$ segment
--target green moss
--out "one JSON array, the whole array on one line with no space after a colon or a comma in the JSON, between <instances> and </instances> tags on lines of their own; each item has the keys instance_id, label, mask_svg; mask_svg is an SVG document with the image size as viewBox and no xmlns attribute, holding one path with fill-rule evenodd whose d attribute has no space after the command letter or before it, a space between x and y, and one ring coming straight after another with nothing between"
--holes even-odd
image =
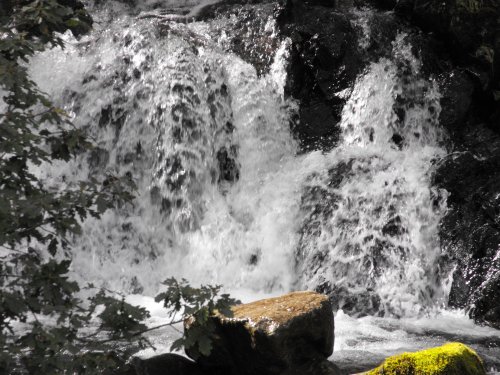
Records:
<instances>
[{"instance_id":1,"label":"green moss","mask_svg":"<svg viewBox=\"0 0 500 375\"><path fill-rule=\"evenodd\" d=\"M476 13L480 11L480 10L483 6L483 1L481 0L457 0L456 3L459 9L468 13Z\"/></svg>"},{"instance_id":2,"label":"green moss","mask_svg":"<svg viewBox=\"0 0 500 375\"><path fill-rule=\"evenodd\" d=\"M445 345L413 353L405 353L388 358L377 368L368 372L367 375L486 375L481 359L474 351L462 343L447 343Z\"/></svg>"}]
</instances>

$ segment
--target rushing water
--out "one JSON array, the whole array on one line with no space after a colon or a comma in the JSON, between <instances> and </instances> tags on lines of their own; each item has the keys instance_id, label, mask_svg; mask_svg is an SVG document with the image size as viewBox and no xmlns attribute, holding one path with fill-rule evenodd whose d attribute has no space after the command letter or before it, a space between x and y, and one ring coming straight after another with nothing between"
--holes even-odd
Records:
<instances>
[{"instance_id":1,"label":"rushing water","mask_svg":"<svg viewBox=\"0 0 500 375\"><path fill-rule=\"evenodd\" d=\"M443 306L447 296L446 275L439 268L438 223L445 209L444 194L430 188L430 171L433 159L445 153L439 145L443 135L439 127L439 95L435 83L422 79L419 74L419 62L412 54L403 34L399 34L393 44L392 60L382 59L371 64L356 83L342 114L342 142L328 157L330 162L326 175L315 176L308 195L314 198L305 205L313 211L301 240L299 266L300 273L305 285L312 288L321 285L342 295L347 292L352 298L340 302L340 307L359 310L354 306L365 305L360 309L400 316L412 316L427 308Z\"/></svg>"},{"instance_id":2,"label":"rushing water","mask_svg":"<svg viewBox=\"0 0 500 375\"><path fill-rule=\"evenodd\" d=\"M132 294L130 299L153 308L153 320L163 319L163 313L148 298L157 292L160 281L170 276L183 277L194 283L220 283L229 291L246 299L285 292L292 289L315 288L335 293L338 307L334 361L372 365L386 354L438 344L452 337L472 343L493 362L498 352L487 347L500 341L499 332L474 326L462 313L445 311L451 267L441 264L437 225L446 209L446 192L433 189L430 183L433 161L446 153L442 145L445 135L439 126L440 96L435 83L420 74L421 66L403 32L392 43L390 57L374 60L358 78L352 90L338 94L349 98L342 113L340 145L328 153L314 152L300 154L288 126L298 104L284 96L289 40L278 37L273 19L262 20L262 33L277 44L269 72L259 75L254 67L228 50L232 18L219 18L210 22L173 22L166 11L130 16L116 5L96 14L98 26L92 34L77 42L69 37L66 50L56 49L37 56L31 63L32 77L95 138L98 148L69 165L58 164L38 171L48 183L64 188L64 181L81 179L108 172L131 175L139 186L134 205L107 212L101 220L87 219L82 236L76 240L73 268L75 278ZM363 33L359 48L367 48L369 12L365 11L357 19ZM197 3L172 3L178 13L192 15L199 7ZM153 338L158 347L169 344L172 333L161 332ZM162 2L144 3L143 10L149 11Z\"/></svg>"}]
</instances>

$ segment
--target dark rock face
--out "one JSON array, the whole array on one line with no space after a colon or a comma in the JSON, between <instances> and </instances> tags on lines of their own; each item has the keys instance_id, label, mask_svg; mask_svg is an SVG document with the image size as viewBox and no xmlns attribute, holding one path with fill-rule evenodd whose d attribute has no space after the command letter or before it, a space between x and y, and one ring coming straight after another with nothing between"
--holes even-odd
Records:
<instances>
[{"instance_id":1,"label":"dark rock face","mask_svg":"<svg viewBox=\"0 0 500 375\"><path fill-rule=\"evenodd\" d=\"M445 73L439 78L440 92L442 96L440 102L442 109L440 116L440 124L453 133L457 131L457 128L463 126L472 104L473 94L475 89L473 78L466 72L459 70L455 70L450 72Z\"/></svg>"},{"instance_id":2,"label":"dark rock face","mask_svg":"<svg viewBox=\"0 0 500 375\"><path fill-rule=\"evenodd\" d=\"M302 151L320 150L328 150L336 146L339 135L338 125L343 107L356 78L369 62L387 55L398 29L397 18L383 13L375 14L370 21L374 26L365 50L359 47L359 39L363 37L363 29L355 23L358 16L353 12L349 2L341 1L322 0L305 2L288 0L283 3L260 1L256 3L236 0L216 4L206 7L198 18L202 19L226 18L225 27L230 29L225 31L231 35L227 48L254 66L259 74L267 73L277 50L284 38L291 40L285 94L299 101L299 109L291 124L292 131L299 141ZM269 21L275 21L277 31L269 27Z\"/></svg>"},{"instance_id":3,"label":"dark rock face","mask_svg":"<svg viewBox=\"0 0 500 375\"><path fill-rule=\"evenodd\" d=\"M218 162L219 170L219 182L227 181L228 182L236 182L239 178L239 169L236 162L236 148L232 147L228 148L223 146L217 153L216 157Z\"/></svg>"},{"instance_id":4,"label":"dark rock face","mask_svg":"<svg viewBox=\"0 0 500 375\"><path fill-rule=\"evenodd\" d=\"M450 306L469 309L471 316L477 321L500 327L500 261L499 255L500 233L500 137L485 126L469 126L462 138L461 149L466 151L450 154L445 160L441 161L435 177L435 184L449 191L448 204L449 210L441 224L441 236L444 249L457 265L453 278L453 282L449 302Z\"/></svg>"},{"instance_id":5,"label":"dark rock face","mask_svg":"<svg viewBox=\"0 0 500 375\"><path fill-rule=\"evenodd\" d=\"M326 2L313 1L305 3L291 0L278 10L278 21L283 34L291 39L290 61L288 71L286 93L300 102L299 112L292 124L292 131L300 143L302 151L321 150L329 150L336 146L340 133L338 126L343 108L357 77L369 63L389 55L392 47L391 43L402 25L400 21L390 14L373 12L365 17L371 33L367 36L360 19L362 11L356 11L348 1Z\"/></svg>"},{"instance_id":6,"label":"dark rock face","mask_svg":"<svg viewBox=\"0 0 500 375\"><path fill-rule=\"evenodd\" d=\"M500 12L500 3L496 0L476 1L478 0L465 1L449 0L429 2L425 0L404 0L400 1L388 0L375 0L371 2L388 9L394 9L397 13L425 31L430 31L436 33L437 37L446 43L446 50L451 56L455 63L461 66L467 66L476 77L481 86L482 96L481 100L484 115L489 117L491 121L498 118L500 110L498 103L498 92L500 88L500 22L498 16ZM496 129L500 130L499 124Z\"/></svg>"},{"instance_id":7,"label":"dark rock face","mask_svg":"<svg viewBox=\"0 0 500 375\"><path fill-rule=\"evenodd\" d=\"M308 7L296 2L291 4L285 11L292 14L284 26L285 33L291 36L292 42L291 59L288 72L287 93L301 102L298 117L293 125L292 130L300 141L302 147L305 151L317 149L330 149L336 144L339 134L337 125L345 101L343 97L339 97L337 93L351 86L363 65L356 50L357 40L355 31L346 15L320 6Z\"/></svg>"},{"instance_id":8,"label":"dark rock face","mask_svg":"<svg viewBox=\"0 0 500 375\"><path fill-rule=\"evenodd\" d=\"M229 375L338 375L338 369L327 361L333 350L333 321L332 306L326 296L312 292L295 292L279 297L267 299L233 307L234 316L230 319L219 315L213 319L217 329L213 335L213 347L209 357L199 357L198 362L206 371ZM195 322L188 322L184 325L187 331Z\"/></svg>"},{"instance_id":9,"label":"dark rock face","mask_svg":"<svg viewBox=\"0 0 500 375\"><path fill-rule=\"evenodd\" d=\"M448 212L442 221L440 233L444 252L451 262L456 264L449 301L451 307L466 308L476 321L500 327L500 265L497 254L500 242L500 218L498 208L498 195L500 191L500 124L499 117L500 107L493 97L499 86L499 76L498 41L500 37L498 25L499 2L472 2L449 1L425 3L419 0L407 0L396 3L385 2L384 6L394 8L397 13L425 31L432 31L443 44L445 52L436 54L446 61L437 77L442 96L440 122L449 132L450 148L453 152L440 162L435 177L435 184L448 191Z\"/></svg>"},{"instance_id":10,"label":"dark rock face","mask_svg":"<svg viewBox=\"0 0 500 375\"><path fill-rule=\"evenodd\" d=\"M500 85L499 54L500 29L499 25L500 3L494 0L478 1L463 1L447 0L436 2L420 0L374 0L369 2L379 8L394 10L396 15L424 31L433 33L428 51L422 50L420 54L426 72L436 78L442 96L441 101L440 123L448 132L450 154L443 160L439 161L434 180L435 185L448 191L448 211L441 223L440 234L444 253L443 263L456 264L449 302L451 307L467 308L476 321L500 327L500 266L498 253L500 241L500 213L498 209L500 186L500 106L497 98Z\"/></svg>"}]
</instances>

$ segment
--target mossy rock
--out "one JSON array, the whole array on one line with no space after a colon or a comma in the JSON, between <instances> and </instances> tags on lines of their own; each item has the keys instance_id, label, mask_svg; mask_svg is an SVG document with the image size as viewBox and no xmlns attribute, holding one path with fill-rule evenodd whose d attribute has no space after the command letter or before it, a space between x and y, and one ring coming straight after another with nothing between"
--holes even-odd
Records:
<instances>
[{"instance_id":1,"label":"mossy rock","mask_svg":"<svg viewBox=\"0 0 500 375\"><path fill-rule=\"evenodd\" d=\"M417 352L411 353L405 353L387 358L379 367L364 374L368 375L485 375L486 373L482 361L474 350L461 343L448 343L443 346L432 348Z\"/></svg>"}]
</instances>

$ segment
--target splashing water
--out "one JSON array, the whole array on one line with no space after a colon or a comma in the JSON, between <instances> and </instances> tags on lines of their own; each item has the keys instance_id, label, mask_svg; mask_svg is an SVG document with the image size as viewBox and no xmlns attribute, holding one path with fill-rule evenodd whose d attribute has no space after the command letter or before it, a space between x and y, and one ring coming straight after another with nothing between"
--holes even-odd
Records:
<instances>
[{"instance_id":1,"label":"splashing water","mask_svg":"<svg viewBox=\"0 0 500 375\"><path fill-rule=\"evenodd\" d=\"M210 22L172 23L161 17L133 17L111 12L97 15L102 27L78 43L67 36L68 48L51 50L35 57L29 67L35 81L72 115L77 126L87 129L99 147L73 163L45 166L37 172L49 183L63 189L65 182L110 172L129 174L139 186L133 206L107 211L101 220L87 219L83 224L83 235L75 241L73 269L75 279L145 296L156 294L160 282L170 276L183 277L194 283L221 283L228 291L252 297L306 288L333 293L343 328L337 334L336 350L372 350L361 346L365 338L381 344L389 354L394 348L385 344L391 323L407 332L424 313L444 307L449 291L450 269L441 264L437 226L445 211L446 192L433 189L430 182L433 161L446 153L441 145L444 135L439 126L440 96L435 83L420 73L421 67L403 33L394 39L391 56L374 62L358 77L342 113L340 145L328 153L298 154L298 147L290 132L289 123L298 105L284 96L289 40L278 37L272 18L264 22L267 35L277 46L268 73L262 74L227 49L233 18L220 18ZM410 334L402 338L397 350L420 347L423 341ZM361 47L368 47L370 14L365 9L359 25L365 35ZM129 297L156 309L146 297ZM378 315L386 318L353 318L365 314ZM364 335L353 329L359 324L367 328ZM389 316L415 320L395 323ZM463 317L464 328L472 324ZM173 7L194 4L171 3Z\"/></svg>"},{"instance_id":2,"label":"splashing water","mask_svg":"<svg viewBox=\"0 0 500 375\"><path fill-rule=\"evenodd\" d=\"M393 60L383 59L370 65L365 73L358 79L342 114L342 144L327 157L332 161L326 173L316 174L307 188L303 206L306 217L299 246L299 268L303 285L334 291L340 308L353 312L391 314L399 316L411 316L426 308L444 303L447 295L439 265L438 223L444 212L445 204L437 192L430 188L429 174L432 160L445 154L439 143L443 136L438 123L439 110L439 94L435 84L420 77L418 60L411 54L410 46L405 43L405 35L401 33L393 44Z\"/></svg>"},{"instance_id":3,"label":"splashing water","mask_svg":"<svg viewBox=\"0 0 500 375\"><path fill-rule=\"evenodd\" d=\"M128 291L155 293L160 281L170 275L185 277L194 282L222 283L229 288L250 288L258 291L289 290L292 280L293 251L296 235L294 229L301 181L307 172L301 173L295 158L296 146L289 132L288 123L294 104L283 97L287 40L278 49L269 74L259 77L252 66L233 55L224 53L216 42L211 42L207 23L163 24L148 20L133 21L125 19L87 40L85 52L75 44L64 52L56 50L40 56L32 63L33 75L43 88L62 98L61 104L71 103L68 109L75 113L75 120L81 127L87 127L100 146L95 152L64 171L65 178L82 178L106 170L131 174L138 183L138 196L132 208L107 212L101 221L87 220L84 224L84 234L78 241L73 263L75 271L87 280ZM54 77L45 75L55 59L61 67L59 73L73 72L70 85L53 85ZM222 151L234 161L232 177L226 182L217 164ZM47 172L47 180L61 179L60 166ZM69 64L76 65L78 69L69 69Z\"/></svg>"},{"instance_id":4,"label":"splashing water","mask_svg":"<svg viewBox=\"0 0 500 375\"><path fill-rule=\"evenodd\" d=\"M342 143L327 155L315 152L300 157L287 125L296 105L283 97L288 42L283 40L268 74L259 77L252 66L222 49L207 23L176 24L124 18L64 51L55 50L39 56L32 64L34 78L74 114L77 125L87 128L99 145L95 151L64 170L65 179L77 179L108 170L132 176L138 183L138 196L132 207L107 212L101 220L87 220L74 257L74 272L89 281L132 292L154 293L161 279L171 275L199 282L223 283L228 289L247 288L257 291L279 292L297 288L328 288L344 299L339 306L347 311L409 315L444 302L446 291L438 264L437 226L444 209L444 201L430 188L429 175L432 160L445 152L439 145L442 135L438 123L440 97L435 84L420 77L418 63L401 33L393 43L393 58L372 63L358 80L341 115ZM47 180L61 181L61 167L45 170ZM68 78L54 79L54 72L47 74L56 59L59 69L55 74L73 73ZM221 152L233 170L220 172Z\"/></svg>"}]
</instances>

